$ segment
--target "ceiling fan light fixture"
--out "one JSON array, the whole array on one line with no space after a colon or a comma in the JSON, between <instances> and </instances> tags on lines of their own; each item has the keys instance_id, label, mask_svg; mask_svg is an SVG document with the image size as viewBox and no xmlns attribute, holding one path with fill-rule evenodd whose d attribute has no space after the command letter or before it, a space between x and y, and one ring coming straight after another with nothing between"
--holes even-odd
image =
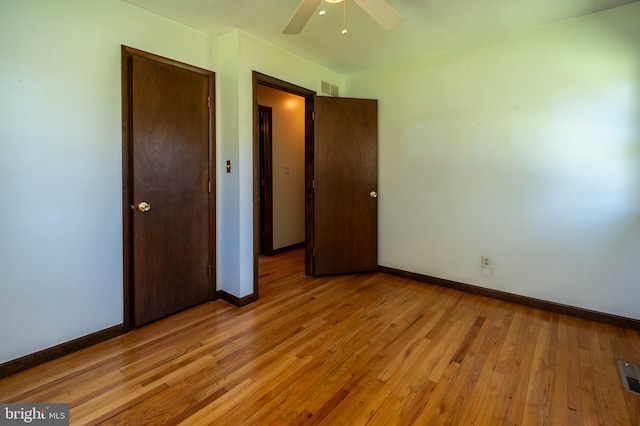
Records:
<instances>
[{"instance_id":1,"label":"ceiling fan light fixture","mask_svg":"<svg viewBox=\"0 0 640 426\"><path fill-rule=\"evenodd\" d=\"M343 30L342 28L341 34L343 35L347 34L346 14L346 1L344 1L343 6Z\"/></svg>"},{"instance_id":2,"label":"ceiling fan light fixture","mask_svg":"<svg viewBox=\"0 0 640 426\"><path fill-rule=\"evenodd\" d=\"M283 31L283 34L299 34L313 14L314 14L322 2L322 6L320 12L321 17L326 14L325 4L343 4L343 28L346 29L346 0L302 0L288 24ZM383 28L388 32L403 22L403 18L384 0L353 0L355 4L361 8ZM347 33L344 30L343 34Z\"/></svg>"}]
</instances>

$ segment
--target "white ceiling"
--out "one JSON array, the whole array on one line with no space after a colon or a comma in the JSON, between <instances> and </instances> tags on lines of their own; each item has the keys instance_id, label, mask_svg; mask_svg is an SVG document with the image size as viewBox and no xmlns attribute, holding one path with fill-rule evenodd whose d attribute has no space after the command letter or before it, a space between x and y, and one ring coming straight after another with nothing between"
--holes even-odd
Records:
<instances>
[{"instance_id":1,"label":"white ceiling","mask_svg":"<svg viewBox=\"0 0 640 426\"><path fill-rule=\"evenodd\" d=\"M527 30L536 27L636 2L640 0L386 0L405 19L402 24L389 32L385 31L351 0L346 0L347 35L342 35L342 4L326 5L327 14L321 17L316 12L299 35L285 35L281 33L302 0L122 0L139 7L214 35L220 35L234 28L239 28L308 59L342 74L350 74L390 63L466 46L489 39Z\"/></svg>"}]
</instances>

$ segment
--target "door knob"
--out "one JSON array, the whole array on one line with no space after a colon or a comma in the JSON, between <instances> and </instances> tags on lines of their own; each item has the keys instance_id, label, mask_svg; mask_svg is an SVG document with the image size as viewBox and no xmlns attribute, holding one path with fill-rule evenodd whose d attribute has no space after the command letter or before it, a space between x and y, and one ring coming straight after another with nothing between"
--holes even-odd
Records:
<instances>
[{"instance_id":1,"label":"door knob","mask_svg":"<svg viewBox=\"0 0 640 426\"><path fill-rule=\"evenodd\" d=\"M378 195L376 191L371 191L369 195L370 195L371 198L377 198Z\"/></svg>"},{"instance_id":2,"label":"door knob","mask_svg":"<svg viewBox=\"0 0 640 426\"><path fill-rule=\"evenodd\" d=\"M140 202L137 207L140 212L145 212L149 211L151 207L149 203L142 201L144 202Z\"/></svg>"}]
</instances>

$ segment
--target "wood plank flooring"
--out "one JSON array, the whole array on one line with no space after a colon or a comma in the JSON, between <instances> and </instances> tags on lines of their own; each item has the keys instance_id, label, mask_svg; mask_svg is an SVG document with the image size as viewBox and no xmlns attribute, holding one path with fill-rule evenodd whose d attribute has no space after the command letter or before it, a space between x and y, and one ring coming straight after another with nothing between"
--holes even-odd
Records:
<instances>
[{"instance_id":1,"label":"wood plank flooring","mask_svg":"<svg viewBox=\"0 0 640 426\"><path fill-rule=\"evenodd\" d=\"M71 424L145 425L176 424L250 425L254 424L403 425L640 425L640 397L623 391L615 360L640 363L640 332L525 307L378 273L322 278L305 277L302 250L260 260L260 301L240 309L221 301L203 304L114 339L0 381L0 402L63 402L71 404Z\"/></svg>"}]
</instances>

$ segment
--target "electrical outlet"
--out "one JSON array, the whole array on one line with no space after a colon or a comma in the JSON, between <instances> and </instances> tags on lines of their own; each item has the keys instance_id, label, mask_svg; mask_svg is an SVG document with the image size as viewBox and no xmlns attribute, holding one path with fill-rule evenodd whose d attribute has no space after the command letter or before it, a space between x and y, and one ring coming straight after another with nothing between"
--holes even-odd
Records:
<instances>
[{"instance_id":1,"label":"electrical outlet","mask_svg":"<svg viewBox=\"0 0 640 426\"><path fill-rule=\"evenodd\" d=\"M491 261L489 256L482 256L482 268L491 268Z\"/></svg>"}]
</instances>

